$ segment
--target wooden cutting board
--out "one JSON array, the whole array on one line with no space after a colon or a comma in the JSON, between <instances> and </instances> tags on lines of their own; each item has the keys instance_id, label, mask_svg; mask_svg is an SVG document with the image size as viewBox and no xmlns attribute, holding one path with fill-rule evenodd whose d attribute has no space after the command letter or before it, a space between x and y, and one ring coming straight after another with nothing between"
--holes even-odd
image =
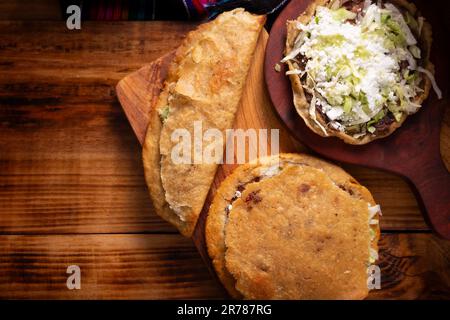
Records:
<instances>
[{"instance_id":1,"label":"wooden cutting board","mask_svg":"<svg viewBox=\"0 0 450 320\"><path fill-rule=\"evenodd\" d=\"M388 137L374 141L368 144L356 146L348 144L337 138L331 137L324 138L315 133L307 127L296 111L293 102L291 83L285 75L286 70L286 64L281 64L281 71L277 72L273 67L283 58L287 33L286 20L295 20L310 4L312 0L293 0L279 15L273 25L267 47L265 62L265 78L271 100L278 113L293 135L320 155L333 160L380 169L398 174L411 183L426 219L435 232L445 239L450 240L450 175L441 157L440 148L440 134L441 124L445 110L450 104L446 99L438 101L433 92L424 103L422 108L415 114L410 116L401 127ZM436 79L445 96L449 86L448 77L449 66L447 56L449 51L447 38L440 18L428 10L421 10L433 28L433 46L431 52L431 60L435 65Z\"/></svg>"},{"instance_id":2,"label":"wooden cutting board","mask_svg":"<svg viewBox=\"0 0 450 320\"><path fill-rule=\"evenodd\" d=\"M280 132L280 152L310 152L305 147L292 137L277 116L271 103L264 81L263 65L265 48L268 38L267 32L263 31L259 39L254 58L247 80L243 95L235 121L234 128L240 128L244 129L251 128L278 128ZM118 98L131 125L139 141L143 142L147 126L149 110L155 103L167 73L168 66L173 56L172 52L145 66L121 80L116 88ZM230 172L235 167L231 165L221 165L218 170L193 235L192 239L206 264L215 276L212 265L206 250L204 238L204 227L206 215L213 196L220 183ZM384 281L402 279L404 270L392 261L393 255L383 254L379 263L387 273L388 277ZM399 243L395 244L382 240L380 244L381 248L395 248L396 252L404 252L398 248ZM389 297L391 292L381 292L375 291L368 297L375 298Z\"/></svg>"},{"instance_id":3,"label":"wooden cutting board","mask_svg":"<svg viewBox=\"0 0 450 320\"><path fill-rule=\"evenodd\" d=\"M264 82L263 66L265 49L268 38L268 34L264 29L259 38L247 79L243 94L233 128L250 129L280 129L280 152L297 152L304 149L296 140L291 137L285 128L280 126L280 122L273 110ZM141 145L144 140L148 122L149 111L155 104L168 71L168 67L174 55L173 51L126 77L119 82L116 88L118 98L131 125ZM225 177L234 169L236 165L224 164L219 167L199 219L192 238L203 259L211 269L210 260L207 253L204 238L204 225L208 209L216 190ZM250 145L247 153L251 149L259 149L254 145ZM270 153L270 144L267 151Z\"/></svg>"}]
</instances>

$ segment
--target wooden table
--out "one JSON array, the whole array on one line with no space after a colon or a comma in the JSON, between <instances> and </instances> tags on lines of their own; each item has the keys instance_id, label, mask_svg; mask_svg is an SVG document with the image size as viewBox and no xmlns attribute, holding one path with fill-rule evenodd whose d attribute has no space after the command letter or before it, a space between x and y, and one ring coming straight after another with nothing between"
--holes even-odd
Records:
<instances>
[{"instance_id":1,"label":"wooden table","mask_svg":"<svg viewBox=\"0 0 450 320\"><path fill-rule=\"evenodd\" d=\"M141 149L116 99L114 87L121 78L177 46L186 32L194 27L193 23L173 22L84 22L81 31L67 31L64 21L0 21L0 298L102 298L148 299L153 298L224 298L225 294L204 265L190 240L183 237L154 213L145 186L141 161ZM406 182L393 175L360 167L342 165L370 190L383 209L381 249L383 290L372 292L370 298L450 298L450 243L435 237L424 222L414 197ZM68 290L66 286L66 267L73 264L81 267L81 290ZM444 122L441 147L446 164L450 166L450 112L446 112ZM282 123L273 126L282 128Z\"/></svg>"}]
</instances>

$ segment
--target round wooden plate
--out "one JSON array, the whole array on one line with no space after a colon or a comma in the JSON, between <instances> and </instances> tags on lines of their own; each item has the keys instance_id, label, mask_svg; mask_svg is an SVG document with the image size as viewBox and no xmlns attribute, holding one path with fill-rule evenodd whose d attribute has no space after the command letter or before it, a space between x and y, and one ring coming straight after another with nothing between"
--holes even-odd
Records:
<instances>
[{"instance_id":1,"label":"round wooden plate","mask_svg":"<svg viewBox=\"0 0 450 320\"><path fill-rule=\"evenodd\" d=\"M274 67L283 58L286 36L286 21L296 19L307 7L311 1L305 0L292 0L288 6L284 9L273 24L266 50L264 70L266 84L273 104L278 114L294 136L317 153L334 160L381 169L399 174L405 178L411 183L428 222L433 229L442 237L450 240L450 175L441 159L440 150L440 125L445 108L448 104L446 100L438 100L433 92L418 113L408 118L403 126L387 138L381 139L362 146L356 146L347 144L335 137L324 138L311 131L297 113L293 104L291 86L288 78L285 74L287 66L281 65L281 71L277 72ZM433 43L431 61L435 63L436 69L436 79L446 98L449 85L448 45L445 35L444 28L436 17L431 5L419 8L433 28Z\"/></svg>"}]
</instances>

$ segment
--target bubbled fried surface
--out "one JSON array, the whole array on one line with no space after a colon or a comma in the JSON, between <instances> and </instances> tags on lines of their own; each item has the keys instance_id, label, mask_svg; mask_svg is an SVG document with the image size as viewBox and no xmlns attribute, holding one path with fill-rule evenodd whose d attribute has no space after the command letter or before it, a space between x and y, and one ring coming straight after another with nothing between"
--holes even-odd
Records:
<instances>
[{"instance_id":1,"label":"bubbled fried surface","mask_svg":"<svg viewBox=\"0 0 450 320\"><path fill-rule=\"evenodd\" d=\"M191 236L217 168L217 164L202 163L198 164L176 164L171 157L171 151L178 142L171 139L172 133L178 129L186 129L192 134L194 121L202 121L204 131L213 127L222 131L232 126L259 34L265 21L265 17L253 15L239 8L220 15L213 21L204 24L189 34L177 50L162 92L156 106L151 112L149 125L143 148L143 160L147 185L156 211L159 215L176 226L183 235ZM162 124L158 113L168 107L169 111L167 119Z\"/></svg>"},{"instance_id":2,"label":"bubbled fried surface","mask_svg":"<svg viewBox=\"0 0 450 320\"><path fill-rule=\"evenodd\" d=\"M313 292L310 286L309 291L297 292L289 286L287 280L264 272L270 261L275 261L275 271L281 266L266 250L268 243L255 244L254 237L260 237L265 231L258 229L277 223L287 237L295 235L303 223L308 212L313 215L316 209L321 207L323 202L319 199L309 201L315 194L312 181L307 184L301 175L306 171L315 173L308 176L312 179L316 175L323 181L327 182L325 190L331 190L330 197L335 193L339 200L343 197L343 203L355 203L361 205L357 220L351 220L347 227L359 230L361 218L364 222L362 231L357 234L363 238L356 238L357 244L366 243L366 247L348 261L349 265L355 261L361 265L367 263L369 243L376 251L379 232L378 225L372 226L376 236L370 243L367 204L375 204L370 192L339 167L311 156L296 154L281 154L279 158L271 157L260 159L259 163L247 164L239 167L220 185L210 209L206 226L206 239L209 253L218 276L230 294L236 298L275 298L306 299L332 297L326 296L326 292ZM289 246L299 249L303 242L320 244L323 238L337 251L355 247L347 242L341 247L336 246L342 239L333 236L336 230L330 230L327 226L319 224L327 220L319 219L318 224L311 228L311 232L320 231L323 236L305 241L301 238L292 238L285 249L289 251ZM366 293L366 285L362 286L356 273L352 275L344 270L345 275L355 286L349 287L343 298L363 298ZM291 216L280 215L278 219L273 219L274 208L283 207L290 203L295 207L281 211L294 212L301 209L296 197L300 194L308 194L301 208L305 214L300 215L290 222ZM240 221L245 225L250 222L239 216L244 207L258 212L256 226L245 231L239 229ZM261 173L276 164L282 168L281 175L261 179ZM241 198L234 201L228 215L225 209L229 204L237 189L243 190ZM243 260L249 261L248 248L253 248L252 257L256 260L248 266L241 268L240 254ZM280 285L273 281L277 277L289 287L282 297L279 292ZM291 181L293 190L279 189L286 184L286 178ZM330 221L338 222L346 216L329 216ZM316 254L312 255L303 247L304 255L316 260ZM264 194L277 189L284 191L275 191L274 196ZM256 272L242 274L247 268ZM259 186L269 184L267 191ZM268 228L268 232L264 237L273 237ZM281 228L287 220L289 228ZM238 243L243 236L247 241ZM229 256L230 243L233 254ZM362 269L358 267L359 277ZM233 226L229 225L230 221L234 221ZM347 264L341 264L342 269ZM239 286L237 279L241 279ZM272 178L276 181L271 184ZM331 234L331 239L326 239ZM322 285L320 281L317 286Z\"/></svg>"}]
</instances>

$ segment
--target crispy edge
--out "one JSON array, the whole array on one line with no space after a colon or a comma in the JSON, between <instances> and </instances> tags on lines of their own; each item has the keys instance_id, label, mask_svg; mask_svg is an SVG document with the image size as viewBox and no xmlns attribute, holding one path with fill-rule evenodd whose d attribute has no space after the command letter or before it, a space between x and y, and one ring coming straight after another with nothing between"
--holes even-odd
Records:
<instances>
[{"instance_id":1,"label":"crispy edge","mask_svg":"<svg viewBox=\"0 0 450 320\"><path fill-rule=\"evenodd\" d=\"M167 104L167 100L169 95L169 85L178 78L178 71L180 63L187 53L191 48L191 43L194 42L200 33L211 28L210 23L203 23L194 30L188 33L182 43L176 50L174 58L169 67L169 71L162 90L156 104L150 109L148 128L143 146L142 157L145 179L156 213L165 220L173 224L185 237L190 237L194 230L199 216L187 221L182 221L179 217L169 206L165 199L165 193L160 176L161 168L160 163L161 155L159 149L160 134L162 129L162 124L159 117L159 109ZM262 30L267 17L265 15L255 16L255 20L259 25L259 35ZM244 9L236 9L234 10L244 11Z\"/></svg>"},{"instance_id":2,"label":"crispy edge","mask_svg":"<svg viewBox=\"0 0 450 320\"><path fill-rule=\"evenodd\" d=\"M310 118L309 111L309 106L300 80L297 75L289 75L294 98L294 105L298 113L310 129L317 134L323 137L337 136L346 143L356 145L361 145L366 144L372 141L386 137L392 134L397 128L401 127L404 122L409 115L403 114L400 121L392 123L389 128L385 133L378 135L366 135L361 139L357 139L343 132L329 129L320 114L316 112L317 121L324 127L328 135L325 135L321 128ZM432 41L432 31L431 26L426 20L422 28L422 32L419 41L421 49L425 51L425 56L422 67L428 70L434 74L434 66L429 59ZM308 6L304 13L299 16L296 20L307 24L314 14L317 6L325 5L331 1L327 0L316 0ZM288 21L287 24L288 35L286 41L286 53L292 50L293 43L299 32L295 27L295 21ZM429 78L422 74L424 84L423 93L417 96L414 102L420 104L428 97L431 86L431 82ZM392 3L404 8L410 12L413 16L417 16L419 13L415 5L405 0L390 0ZM287 62L289 70L293 70L294 68L292 63L289 61Z\"/></svg>"},{"instance_id":3,"label":"crispy edge","mask_svg":"<svg viewBox=\"0 0 450 320\"><path fill-rule=\"evenodd\" d=\"M232 274L227 270L225 263L225 254L226 250L225 241L225 232L227 217L224 209L228 202L226 199L230 199L235 192L239 183L250 180L253 177L252 172L254 169L263 166L269 166L278 162L278 156L275 156L258 159L261 164L255 163L250 163L239 166L222 182L214 198L208 213L205 230L205 236L208 252L218 277L226 289L233 298L240 299L245 297L235 287L236 281ZM293 161L321 169L341 188L348 192L351 190L355 195L371 204L372 206L376 204L369 190L360 184L350 175L341 168L335 165L320 159L304 154L297 154L287 153L279 155L279 161ZM379 223L375 225L370 225L375 234L374 238L371 242L371 248L378 252L378 242L380 235ZM378 214L374 219L379 219ZM366 296L360 296L361 300Z\"/></svg>"},{"instance_id":4,"label":"crispy edge","mask_svg":"<svg viewBox=\"0 0 450 320\"><path fill-rule=\"evenodd\" d=\"M191 234L195 225L187 224L180 220L176 213L171 210L168 204L165 200L165 192L162 186L160 174L160 164L159 139L162 126L159 115L159 107L165 105L167 101L168 92L167 85L161 93L156 105L151 108L149 118L149 123L143 147L142 158L146 182L156 213L164 219L176 226L183 235L188 236Z\"/></svg>"}]
</instances>

